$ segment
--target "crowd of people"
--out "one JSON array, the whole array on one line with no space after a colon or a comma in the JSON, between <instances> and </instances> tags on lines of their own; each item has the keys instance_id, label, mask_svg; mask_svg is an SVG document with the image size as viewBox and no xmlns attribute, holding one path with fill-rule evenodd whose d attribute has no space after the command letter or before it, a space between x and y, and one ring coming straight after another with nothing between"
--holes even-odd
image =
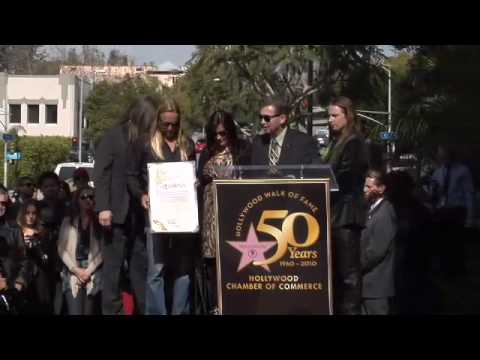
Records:
<instances>
[{"instance_id":1,"label":"crowd of people","mask_svg":"<svg viewBox=\"0 0 480 360\"><path fill-rule=\"evenodd\" d=\"M258 113L263 132L250 140L239 139L233 115L227 111L217 110L209 118L206 125L207 145L197 161L197 180L201 231L197 234L157 234L149 230L148 163L196 161L194 144L183 132L181 111L174 99L142 97L132 104L117 125L106 131L96 150L94 173L94 188L90 187L88 173L80 168L74 173L74 191L53 172L43 173L36 183L29 176L17 179L15 198L11 199L6 188L0 188L0 312L25 314L120 315L126 313L122 293L128 288L134 297L135 313L148 315L213 314L217 313L215 217L212 182L217 176L218 167L236 165L269 165L330 164L340 189L331 196L331 215L335 314L365 314L428 313L430 304L424 293L432 269L455 275L462 268L462 248L457 243L453 252L450 239L461 236L463 228L472 224L474 187L469 170L455 159L453 150L445 146L439 149L440 166L433 176L429 189L432 207L427 207L416 197L414 180L406 172L388 172L370 159L368 145L362 133L352 100L346 97L333 98L328 108L331 141L321 156L314 138L288 127L290 109L283 101L267 100ZM432 252L430 242L439 238L438 253Z\"/></svg>"}]
</instances>

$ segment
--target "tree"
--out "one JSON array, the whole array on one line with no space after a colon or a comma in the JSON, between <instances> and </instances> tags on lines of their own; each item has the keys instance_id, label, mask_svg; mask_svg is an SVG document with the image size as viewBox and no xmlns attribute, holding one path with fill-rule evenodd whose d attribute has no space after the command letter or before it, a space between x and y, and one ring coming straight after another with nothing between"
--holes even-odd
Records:
<instances>
[{"instance_id":1,"label":"tree","mask_svg":"<svg viewBox=\"0 0 480 360\"><path fill-rule=\"evenodd\" d=\"M37 64L45 60L46 54L42 49L43 45L0 45L0 71L3 71L14 74L35 74L35 69Z\"/></svg>"},{"instance_id":2,"label":"tree","mask_svg":"<svg viewBox=\"0 0 480 360\"><path fill-rule=\"evenodd\" d=\"M364 104L380 102L376 90L383 78L379 65L384 57L382 52L377 46L369 45L362 46L282 45L205 45L197 47L197 51L188 65L189 69L183 80L176 83L190 95L192 104L192 118L203 119L216 108L223 107L233 111L240 120L251 124L261 102L267 97L283 97L293 108L292 117L294 122L303 122L305 118L302 113L302 102L310 96L315 95L315 103L325 104L335 94L347 94ZM314 64L312 82L308 83L307 70L310 63Z\"/></svg>"},{"instance_id":3,"label":"tree","mask_svg":"<svg viewBox=\"0 0 480 360\"><path fill-rule=\"evenodd\" d=\"M66 65L81 65L82 63L80 56L75 48L70 48L68 51L66 59L64 60Z\"/></svg>"},{"instance_id":4,"label":"tree","mask_svg":"<svg viewBox=\"0 0 480 360\"><path fill-rule=\"evenodd\" d=\"M105 54L95 45L82 45L82 51L81 56L83 65L100 66L105 65Z\"/></svg>"},{"instance_id":5,"label":"tree","mask_svg":"<svg viewBox=\"0 0 480 360\"><path fill-rule=\"evenodd\" d=\"M99 82L86 100L86 116L88 120L88 126L86 130L86 135L95 145L100 140L105 130L113 126L121 117L131 103L141 96L145 96L149 95L157 98L161 95L160 85L157 79L153 78L146 78L137 77L133 78L127 78L123 81L119 83Z\"/></svg>"},{"instance_id":6,"label":"tree","mask_svg":"<svg viewBox=\"0 0 480 360\"><path fill-rule=\"evenodd\" d=\"M478 145L478 133L480 129L480 125L477 119L477 111L473 104L477 102L477 89L480 78L480 72L477 65L480 60L480 46L460 45L447 45L441 46L424 45L420 46L398 46L399 50L406 51L410 57L407 64L408 71L405 77L400 82L398 92L402 94L399 108L397 130L400 136L400 143L406 151L413 152L420 158L432 158L437 145L441 143L453 145L463 154L463 158L475 168L479 161L472 161L476 153L480 149ZM480 179L480 169L473 170Z\"/></svg>"},{"instance_id":7,"label":"tree","mask_svg":"<svg viewBox=\"0 0 480 360\"><path fill-rule=\"evenodd\" d=\"M118 50L116 49L112 49L109 54L107 62L108 65L127 66L129 62L129 58L128 55L124 54Z\"/></svg>"}]
</instances>

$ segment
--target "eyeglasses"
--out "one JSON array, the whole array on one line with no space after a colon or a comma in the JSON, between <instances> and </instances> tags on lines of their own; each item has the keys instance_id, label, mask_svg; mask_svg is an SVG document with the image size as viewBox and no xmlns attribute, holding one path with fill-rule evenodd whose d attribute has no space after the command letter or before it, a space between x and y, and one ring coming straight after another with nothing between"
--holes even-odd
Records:
<instances>
[{"instance_id":1,"label":"eyeglasses","mask_svg":"<svg viewBox=\"0 0 480 360\"><path fill-rule=\"evenodd\" d=\"M179 122L174 123L164 122L160 122L160 126L163 128L167 129L171 126L173 128L178 128L180 124L179 123Z\"/></svg>"},{"instance_id":2,"label":"eyeglasses","mask_svg":"<svg viewBox=\"0 0 480 360\"><path fill-rule=\"evenodd\" d=\"M93 201L94 199L94 195L81 195L80 198L81 200L85 200L88 199Z\"/></svg>"},{"instance_id":3,"label":"eyeglasses","mask_svg":"<svg viewBox=\"0 0 480 360\"><path fill-rule=\"evenodd\" d=\"M273 116L259 114L260 121L261 120L262 120L268 123L269 122L274 118L279 116L283 114L279 114L271 115Z\"/></svg>"},{"instance_id":4,"label":"eyeglasses","mask_svg":"<svg viewBox=\"0 0 480 360\"><path fill-rule=\"evenodd\" d=\"M226 131L218 131L220 132L216 132L217 137L218 136L224 137L228 134L227 133Z\"/></svg>"}]
</instances>

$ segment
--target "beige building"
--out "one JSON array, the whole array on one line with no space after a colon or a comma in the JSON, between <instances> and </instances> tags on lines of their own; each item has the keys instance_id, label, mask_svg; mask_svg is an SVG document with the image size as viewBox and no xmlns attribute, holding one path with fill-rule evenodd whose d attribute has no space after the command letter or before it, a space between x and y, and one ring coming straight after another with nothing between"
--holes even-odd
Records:
<instances>
[{"instance_id":1,"label":"beige building","mask_svg":"<svg viewBox=\"0 0 480 360\"><path fill-rule=\"evenodd\" d=\"M115 82L124 80L126 76L133 77L137 76L146 77L153 77L157 79L162 86L172 87L176 80L184 74L184 71L175 69L171 70L159 70L154 66L90 66L78 65L80 66L65 65L60 68L60 74L71 74L88 78L91 82L108 81Z\"/></svg>"},{"instance_id":2,"label":"beige building","mask_svg":"<svg viewBox=\"0 0 480 360\"><path fill-rule=\"evenodd\" d=\"M49 75L15 75L0 73L0 121L4 132L6 123L8 130L15 127L20 136L53 136L78 137L81 84L79 78L71 74ZM83 98L87 99L91 86L89 82L83 81Z\"/></svg>"}]
</instances>

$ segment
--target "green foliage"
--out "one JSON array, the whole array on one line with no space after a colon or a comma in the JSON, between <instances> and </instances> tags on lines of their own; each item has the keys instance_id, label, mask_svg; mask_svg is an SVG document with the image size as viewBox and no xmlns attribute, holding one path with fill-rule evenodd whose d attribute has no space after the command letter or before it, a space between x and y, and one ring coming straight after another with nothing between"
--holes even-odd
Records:
<instances>
[{"instance_id":1,"label":"green foliage","mask_svg":"<svg viewBox=\"0 0 480 360\"><path fill-rule=\"evenodd\" d=\"M36 180L41 173L45 171L53 171L56 165L67 160L71 147L71 139L69 138L54 136L42 136L38 137L22 137L18 138L14 148L22 154L22 159L13 163L8 165L8 181L9 187L12 187L17 177L24 176L31 176ZM4 142L0 140L0 149L2 149L0 156L0 161L3 165L4 155ZM4 174L2 165L1 178L4 184L3 174Z\"/></svg>"},{"instance_id":2,"label":"green foliage","mask_svg":"<svg viewBox=\"0 0 480 360\"><path fill-rule=\"evenodd\" d=\"M234 113L238 122L253 126L258 125L254 120L261 104L268 97L281 97L291 105L293 121L302 121L306 118L302 115L302 101L312 95L316 96L313 103L324 104L335 94L346 94L365 103L378 103L375 89L384 76L378 68L383 55L377 46L369 45L362 46L286 45L205 45L197 47L197 51L189 65L189 70L182 80L177 82L175 91L182 92L190 99L189 110L186 116L195 124L202 124L211 112L218 108L223 108ZM312 83L307 82L307 69L310 62L314 62Z\"/></svg>"},{"instance_id":3,"label":"green foliage","mask_svg":"<svg viewBox=\"0 0 480 360\"><path fill-rule=\"evenodd\" d=\"M161 94L161 89L158 80L154 78L147 78L136 77L132 78L127 78L123 81L118 83L102 82L96 84L86 101L86 116L88 120L88 126L86 130L86 136L96 144L101 138L105 130L113 126L119 120L130 104L140 97L147 95L158 98Z\"/></svg>"},{"instance_id":4,"label":"green foliage","mask_svg":"<svg viewBox=\"0 0 480 360\"><path fill-rule=\"evenodd\" d=\"M411 47L414 51L408 63L409 70L406 76L400 82L398 91L400 95L398 131L404 144L413 148L425 148L425 152L430 152L437 143L472 144L478 142L478 134L480 127L474 105L477 101L477 89L480 78L480 72L477 67L480 60L480 46L436 46L426 45L422 46Z\"/></svg>"}]
</instances>

